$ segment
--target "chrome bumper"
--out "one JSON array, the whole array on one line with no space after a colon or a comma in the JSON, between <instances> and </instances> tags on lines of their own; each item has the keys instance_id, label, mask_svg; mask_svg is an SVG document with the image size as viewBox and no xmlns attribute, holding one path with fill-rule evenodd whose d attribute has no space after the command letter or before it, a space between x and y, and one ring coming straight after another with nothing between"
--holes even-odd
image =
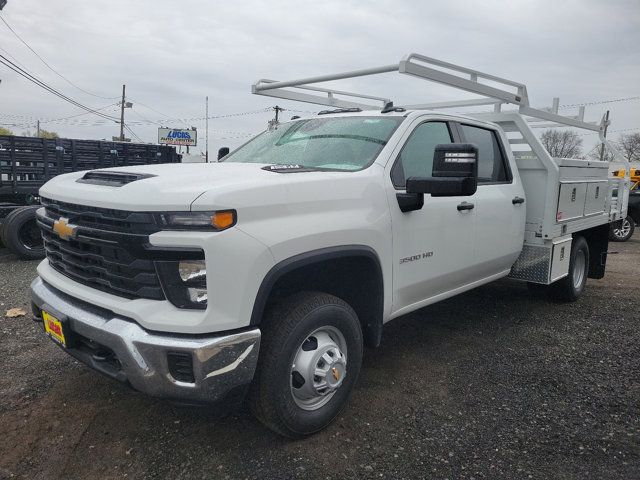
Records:
<instances>
[{"instance_id":1,"label":"chrome bumper","mask_svg":"<svg viewBox=\"0 0 640 480\"><path fill-rule=\"evenodd\" d=\"M69 338L69 347L63 349L75 358L106 375L129 384L135 389L150 395L190 403L209 403L224 399L237 400L244 395L247 386L252 381L257 361L261 335L258 328L236 333L212 335L191 335L158 333L145 330L133 321L77 300L55 289L38 277L30 284L34 314L37 321L43 309L61 320ZM181 359L176 367L175 358Z\"/></svg>"}]
</instances>

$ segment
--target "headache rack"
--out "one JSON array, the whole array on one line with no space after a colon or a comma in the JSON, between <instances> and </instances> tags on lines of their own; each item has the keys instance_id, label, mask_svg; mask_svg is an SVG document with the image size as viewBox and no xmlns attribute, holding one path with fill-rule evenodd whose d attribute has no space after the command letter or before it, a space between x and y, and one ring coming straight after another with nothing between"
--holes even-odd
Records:
<instances>
[{"instance_id":1,"label":"headache rack","mask_svg":"<svg viewBox=\"0 0 640 480\"><path fill-rule=\"evenodd\" d=\"M278 98L346 109L377 110L383 113L395 109L390 98L319 87L318 83L396 72L475 94L480 97L455 101L399 105L395 107L411 110L433 110L489 106L491 111L483 113L465 113L464 115L495 123L501 127L511 148L527 196L526 207L525 247L521 256L511 272L514 277L540 283L548 283L566 275L568 263L561 252L571 243L571 234L619 220L626 215L629 185L629 164L606 137L606 130L610 122L604 114L599 122L584 121L585 107L580 105L575 115L559 115L559 98L555 98L550 108L535 108L530 106L527 88L524 84L418 54L412 53L395 64L378 67L286 81L262 79L252 85L252 93ZM610 176L608 162L579 159L552 158L531 129L551 127L572 127L597 133L601 142L613 155L613 162L622 164L621 169L627 172L622 176Z\"/></svg>"}]
</instances>

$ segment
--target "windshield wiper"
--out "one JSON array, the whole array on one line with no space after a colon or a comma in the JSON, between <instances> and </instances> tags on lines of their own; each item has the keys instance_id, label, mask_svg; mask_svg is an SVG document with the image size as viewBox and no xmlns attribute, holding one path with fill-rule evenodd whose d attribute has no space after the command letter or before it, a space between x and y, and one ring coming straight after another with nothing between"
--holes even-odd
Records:
<instances>
[{"instance_id":1,"label":"windshield wiper","mask_svg":"<svg viewBox=\"0 0 640 480\"><path fill-rule=\"evenodd\" d=\"M277 163L273 165L267 165L266 167L262 167L262 170L266 170L268 172L283 173L306 172L323 172L342 171L337 168L315 167L311 167L307 165L301 165L297 163L285 164L281 164Z\"/></svg>"}]
</instances>

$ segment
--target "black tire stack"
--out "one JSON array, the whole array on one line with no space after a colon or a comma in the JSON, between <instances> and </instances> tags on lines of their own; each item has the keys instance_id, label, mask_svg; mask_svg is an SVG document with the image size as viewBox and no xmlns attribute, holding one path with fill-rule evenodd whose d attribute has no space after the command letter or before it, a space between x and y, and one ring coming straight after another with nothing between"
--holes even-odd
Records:
<instances>
[{"instance_id":1,"label":"black tire stack","mask_svg":"<svg viewBox=\"0 0 640 480\"><path fill-rule=\"evenodd\" d=\"M24 206L17 208L9 213L3 222L0 231L0 239L3 245L19 257L28 260L40 259L45 257L45 252L44 247L36 221L36 211L40 206Z\"/></svg>"}]
</instances>

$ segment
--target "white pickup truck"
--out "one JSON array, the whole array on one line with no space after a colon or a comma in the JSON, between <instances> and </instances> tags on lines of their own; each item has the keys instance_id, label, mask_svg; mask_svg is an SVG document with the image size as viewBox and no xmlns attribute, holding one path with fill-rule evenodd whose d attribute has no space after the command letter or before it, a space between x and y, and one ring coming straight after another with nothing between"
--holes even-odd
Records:
<instances>
[{"instance_id":1,"label":"white pickup truck","mask_svg":"<svg viewBox=\"0 0 640 480\"><path fill-rule=\"evenodd\" d=\"M32 285L33 312L51 338L72 356L103 373L151 395L188 403L243 400L247 394L252 410L265 425L288 437L308 436L329 424L347 402L360 371L364 344L379 345L384 323L404 314L506 276L527 281L536 292L571 301L582 295L588 277L600 279L604 275L610 223L626 216L624 188L629 178L608 178L607 162L551 158L532 132L526 119L537 119L602 133L605 126L585 122L581 115L563 118L554 111L529 108L524 85L414 54L391 66L287 82L261 80L253 86L254 93L333 106L339 109L279 124L212 164L176 164L96 170L57 176L39 190L43 207L37 212L47 254ZM320 88L307 84L395 70L481 94L486 98L445 104L394 107L387 99ZM442 114L436 109L491 104L494 113L469 116ZM516 92L485 86L480 80L501 81ZM517 104L515 112L501 112L503 104Z\"/></svg>"}]
</instances>

